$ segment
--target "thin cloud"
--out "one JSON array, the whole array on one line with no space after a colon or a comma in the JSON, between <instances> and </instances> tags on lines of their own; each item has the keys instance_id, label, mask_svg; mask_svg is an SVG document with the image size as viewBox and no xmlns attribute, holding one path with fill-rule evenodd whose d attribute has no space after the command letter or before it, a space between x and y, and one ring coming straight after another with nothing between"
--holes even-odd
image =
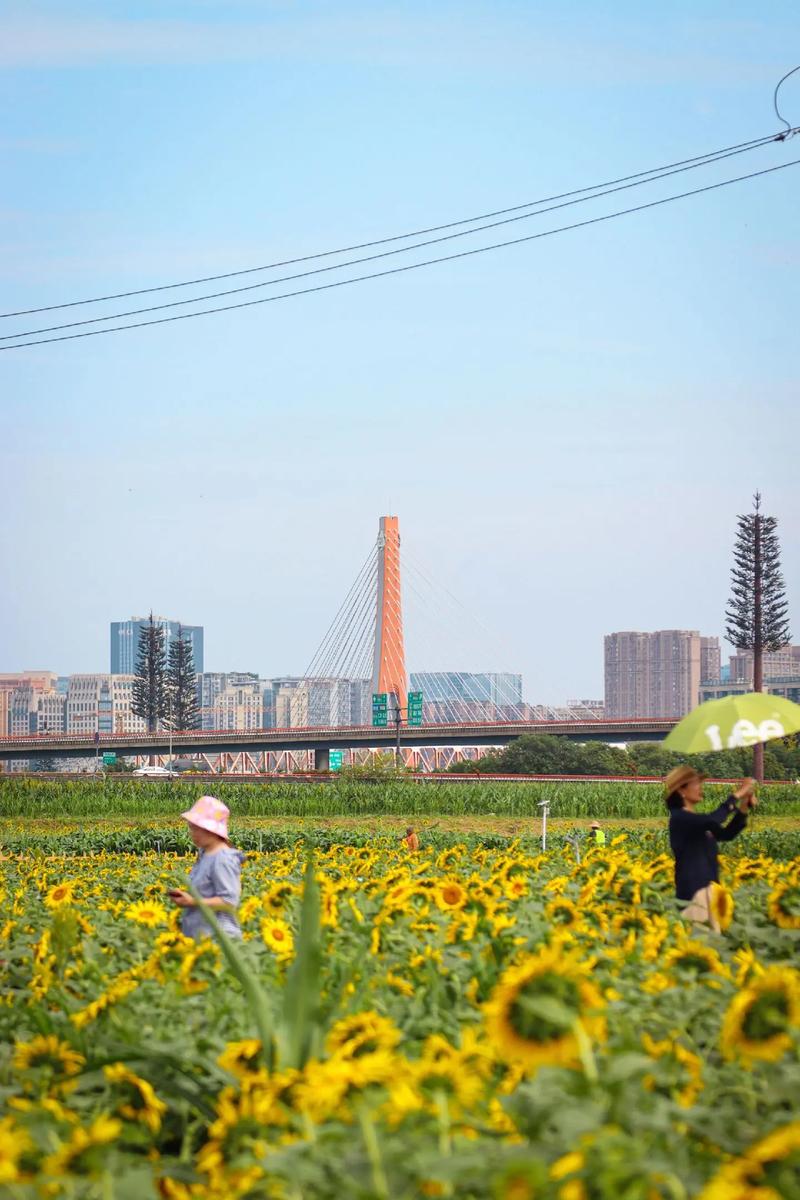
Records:
<instances>
[{"instance_id":1,"label":"thin cloud","mask_svg":"<svg viewBox=\"0 0 800 1200\"><path fill-rule=\"evenodd\" d=\"M45 12L12 16L0 22L0 68L66 68L114 64L147 65L273 60L356 61L401 68L448 66L450 70L536 73L537 79L563 79L567 62L572 87L646 80L653 86L696 77L720 85L740 85L748 78L761 78L775 70L772 66L698 52L674 53L638 48L635 28L626 42L613 38L578 47L569 33L532 32L529 23L517 17L496 13L456 20L438 13L413 15L389 11L358 17L307 12L303 15L281 13L270 21L216 21L161 19L66 18Z\"/></svg>"},{"instance_id":2,"label":"thin cloud","mask_svg":"<svg viewBox=\"0 0 800 1200\"><path fill-rule=\"evenodd\" d=\"M30 137L21 137L17 138L0 136L0 153L11 152L25 152L45 154L58 154L73 153L78 150L80 145L77 141L69 139L53 139Z\"/></svg>"}]
</instances>

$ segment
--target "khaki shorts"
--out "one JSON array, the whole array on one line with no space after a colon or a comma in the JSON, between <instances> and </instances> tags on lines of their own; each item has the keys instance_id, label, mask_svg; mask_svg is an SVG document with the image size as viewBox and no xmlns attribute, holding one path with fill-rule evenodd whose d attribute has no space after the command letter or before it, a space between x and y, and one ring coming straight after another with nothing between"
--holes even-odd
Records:
<instances>
[{"instance_id":1,"label":"khaki shorts","mask_svg":"<svg viewBox=\"0 0 800 1200\"><path fill-rule=\"evenodd\" d=\"M711 886L707 885L696 892L683 910L682 915L685 919L694 923L709 926L716 934L722 931L711 911Z\"/></svg>"}]
</instances>

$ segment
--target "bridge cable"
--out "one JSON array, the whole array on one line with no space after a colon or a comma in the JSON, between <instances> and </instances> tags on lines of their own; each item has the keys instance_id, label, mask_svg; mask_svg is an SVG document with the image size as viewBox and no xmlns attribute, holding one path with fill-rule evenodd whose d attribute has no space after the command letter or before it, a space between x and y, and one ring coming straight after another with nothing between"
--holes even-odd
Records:
<instances>
[{"instance_id":1,"label":"bridge cable","mask_svg":"<svg viewBox=\"0 0 800 1200\"><path fill-rule=\"evenodd\" d=\"M419 577L430 592L434 603L440 611L440 622L452 628L454 624L452 614L443 608L437 596L437 591L443 593L445 604L449 601L477 626L493 643L494 638L490 631L483 626L448 589L430 579L423 569L406 555L406 566ZM508 694L498 702L492 699L491 694L488 690L483 698L485 702L513 709L517 714L519 719L524 719L520 705L525 702L514 699ZM499 646L496 644L488 648L502 660L505 656L505 652L501 652ZM469 692L465 674L458 672L454 672L462 678L464 689ZM470 647L474 646L474 641L471 637L468 643ZM501 674L514 674L514 672L508 671ZM481 672L472 672L473 676Z\"/></svg>"},{"instance_id":2,"label":"bridge cable","mask_svg":"<svg viewBox=\"0 0 800 1200\"><path fill-rule=\"evenodd\" d=\"M482 706L503 714L503 719L519 720L526 719L524 701L519 701L507 691L507 684L503 683L503 690L493 697L490 685L479 678L480 674L493 674L497 672L472 672L450 671L444 673L455 676L463 691L463 702ZM406 565L405 578L416 594L421 595L413 583L412 575L416 575L429 589L432 594L431 598L438 611L436 617L440 624L453 628L452 616L449 612L442 610L435 593L435 585L409 561L406 555ZM436 688L429 682L430 699L452 705L459 702L459 698L435 696ZM422 675L432 675L438 672L423 672ZM500 674L513 674L513 672L500 672ZM454 706L451 711L458 712ZM462 714L458 720L464 719Z\"/></svg>"}]
</instances>

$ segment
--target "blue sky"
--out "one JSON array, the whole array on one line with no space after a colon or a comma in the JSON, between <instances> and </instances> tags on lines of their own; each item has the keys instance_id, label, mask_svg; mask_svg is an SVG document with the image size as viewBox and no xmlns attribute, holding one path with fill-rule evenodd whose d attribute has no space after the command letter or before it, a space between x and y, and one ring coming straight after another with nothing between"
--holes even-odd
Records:
<instances>
[{"instance_id":1,"label":"blue sky","mask_svg":"<svg viewBox=\"0 0 800 1200\"><path fill-rule=\"evenodd\" d=\"M408 552L490 632L445 621L407 600L411 669L517 669L534 702L602 694L602 634L615 629L689 627L721 635L735 520L757 486L780 523L794 635L800 639L797 325L800 167L615 222L404 275L213 317L0 355L3 588L0 592L0 671L44 667L64 673L108 669L108 622L150 609L206 627L206 667L279 673L303 671L374 540L380 513L397 511ZM800 60L800 17L796 4L777 0L761 15L742 2L643 4L495 3L69 3L0 4L0 176L0 306L6 311L243 268L483 212L755 138L778 128L771 97L776 80ZM510 237L800 157L800 138L673 181L499 231ZM782 88L782 110L800 125L800 74ZM55 322L42 317L3 323L3 333Z\"/></svg>"}]
</instances>

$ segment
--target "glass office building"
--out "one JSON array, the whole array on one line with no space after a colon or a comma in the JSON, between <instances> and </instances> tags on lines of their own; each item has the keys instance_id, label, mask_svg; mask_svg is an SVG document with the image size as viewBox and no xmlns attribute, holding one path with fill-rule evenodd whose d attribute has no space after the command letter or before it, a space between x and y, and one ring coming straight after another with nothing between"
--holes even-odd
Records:
<instances>
[{"instance_id":1,"label":"glass office building","mask_svg":"<svg viewBox=\"0 0 800 1200\"><path fill-rule=\"evenodd\" d=\"M110 623L110 674L135 675L138 652L140 630L148 625L149 617L132 617L130 620ZM166 618L154 616L154 621L165 630L165 648L168 657L171 640L177 639L179 627L182 628L184 637L188 637L192 647L195 672L200 673L204 671L203 654L203 627L186 625Z\"/></svg>"}]
</instances>

